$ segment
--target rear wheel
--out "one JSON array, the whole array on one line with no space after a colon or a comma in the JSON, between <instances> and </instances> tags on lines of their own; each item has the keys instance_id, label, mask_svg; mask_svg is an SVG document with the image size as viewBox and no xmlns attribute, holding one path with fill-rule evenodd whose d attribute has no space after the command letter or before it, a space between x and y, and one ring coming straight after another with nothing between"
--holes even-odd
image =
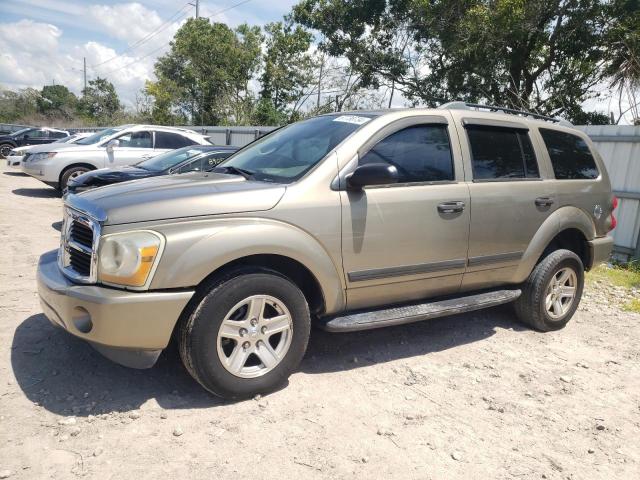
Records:
<instances>
[{"instance_id":1,"label":"rear wheel","mask_svg":"<svg viewBox=\"0 0 640 480\"><path fill-rule=\"evenodd\" d=\"M90 169L86 167L81 166L73 167L66 169L61 176L60 184L58 189L63 192L68 188L68 182L72 179L76 178L86 172L90 171Z\"/></svg>"},{"instance_id":2,"label":"rear wheel","mask_svg":"<svg viewBox=\"0 0 640 480\"><path fill-rule=\"evenodd\" d=\"M282 385L299 364L306 350L310 329L310 316L306 299L297 286L288 279L273 271L242 268L214 281L200 293L199 302L194 302L191 310L181 323L179 335L180 354L188 371L208 391L226 398L240 398L271 391Z\"/></svg>"},{"instance_id":3,"label":"rear wheel","mask_svg":"<svg viewBox=\"0 0 640 480\"><path fill-rule=\"evenodd\" d=\"M536 266L523 286L521 296L516 302L516 312L521 321L540 331L548 331L561 329L568 323L578 307L584 287L584 269L581 259L572 251L562 249L551 252Z\"/></svg>"}]
</instances>

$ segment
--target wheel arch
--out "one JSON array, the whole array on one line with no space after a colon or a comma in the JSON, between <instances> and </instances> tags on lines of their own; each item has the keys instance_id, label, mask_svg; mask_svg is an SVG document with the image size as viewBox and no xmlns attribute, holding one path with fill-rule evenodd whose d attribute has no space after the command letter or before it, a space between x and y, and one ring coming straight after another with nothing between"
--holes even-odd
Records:
<instances>
[{"instance_id":1,"label":"wheel arch","mask_svg":"<svg viewBox=\"0 0 640 480\"><path fill-rule=\"evenodd\" d=\"M574 252L580 257L587 271L591 268L591 256L588 241L596 237L595 225L592 219L581 209L571 206L566 206L556 210L545 220L536 232L524 253L519 267L514 275L513 282L518 283L523 282L543 257L551 251L561 248L565 248Z\"/></svg>"},{"instance_id":2,"label":"wheel arch","mask_svg":"<svg viewBox=\"0 0 640 480\"><path fill-rule=\"evenodd\" d=\"M314 237L292 225L273 220L262 219L230 219L226 221L218 221L188 229L175 224L167 228L157 229L167 237L166 247L151 284L151 289L196 287L236 266L255 266L271 269L291 279L303 291L309 302L311 311L317 314L334 312L344 307L344 279L330 255Z\"/></svg>"},{"instance_id":3,"label":"wheel arch","mask_svg":"<svg viewBox=\"0 0 640 480\"><path fill-rule=\"evenodd\" d=\"M64 167L61 171L58 177L58 184L62 186L62 179L66 172L72 168L81 167L87 168L90 170L96 170L97 168L96 166L90 163L84 162L75 162L77 163L72 163Z\"/></svg>"}]
</instances>

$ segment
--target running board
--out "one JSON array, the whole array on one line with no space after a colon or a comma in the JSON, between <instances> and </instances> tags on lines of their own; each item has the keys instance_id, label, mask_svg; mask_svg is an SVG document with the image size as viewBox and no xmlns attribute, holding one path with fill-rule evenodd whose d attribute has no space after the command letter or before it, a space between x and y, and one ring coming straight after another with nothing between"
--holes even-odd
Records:
<instances>
[{"instance_id":1,"label":"running board","mask_svg":"<svg viewBox=\"0 0 640 480\"><path fill-rule=\"evenodd\" d=\"M521 289L493 291L426 303L414 303L407 305L375 310L365 311L348 312L341 316L329 317L320 320L319 327L329 332L348 332L373 329L409 323L451 315L478 310L511 302L517 299L521 294Z\"/></svg>"}]
</instances>

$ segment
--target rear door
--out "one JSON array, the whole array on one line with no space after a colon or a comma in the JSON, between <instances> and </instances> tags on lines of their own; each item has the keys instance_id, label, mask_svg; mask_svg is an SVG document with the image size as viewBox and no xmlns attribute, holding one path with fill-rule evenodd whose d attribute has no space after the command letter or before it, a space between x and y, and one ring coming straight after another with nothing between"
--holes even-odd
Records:
<instances>
[{"instance_id":1,"label":"rear door","mask_svg":"<svg viewBox=\"0 0 640 480\"><path fill-rule=\"evenodd\" d=\"M24 145L40 145L50 143L54 140L49 136L50 131L43 129L35 129L27 133L28 136L25 140Z\"/></svg>"},{"instance_id":2,"label":"rear door","mask_svg":"<svg viewBox=\"0 0 640 480\"><path fill-rule=\"evenodd\" d=\"M555 189L547 171L542 171L542 166L535 152L533 138L525 122L462 118L461 142L463 149L471 200L468 268L464 276L462 289L484 288L510 282L522 257L534 235L542 224L556 208Z\"/></svg>"}]
</instances>

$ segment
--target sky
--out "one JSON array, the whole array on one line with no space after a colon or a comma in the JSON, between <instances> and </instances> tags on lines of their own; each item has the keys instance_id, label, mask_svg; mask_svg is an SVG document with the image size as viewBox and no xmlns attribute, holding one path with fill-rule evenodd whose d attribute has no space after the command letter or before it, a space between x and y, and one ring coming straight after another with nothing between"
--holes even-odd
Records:
<instances>
[{"instance_id":1,"label":"sky","mask_svg":"<svg viewBox=\"0 0 640 480\"><path fill-rule=\"evenodd\" d=\"M195 15L194 0L141 0L134 2L104 0L100 1L64 0L0 0L0 84L11 89L30 87L40 88L44 85L63 84L79 95L83 87L83 58L87 58L87 81L100 76L112 82L124 103L131 107L134 103L136 94L144 85L145 80L153 78L153 66L156 58L168 51L168 43L182 23ZM200 16L212 16L212 20L226 23L233 27L245 22L256 26L279 20L290 11L297 0L200 0Z\"/></svg>"}]
</instances>

